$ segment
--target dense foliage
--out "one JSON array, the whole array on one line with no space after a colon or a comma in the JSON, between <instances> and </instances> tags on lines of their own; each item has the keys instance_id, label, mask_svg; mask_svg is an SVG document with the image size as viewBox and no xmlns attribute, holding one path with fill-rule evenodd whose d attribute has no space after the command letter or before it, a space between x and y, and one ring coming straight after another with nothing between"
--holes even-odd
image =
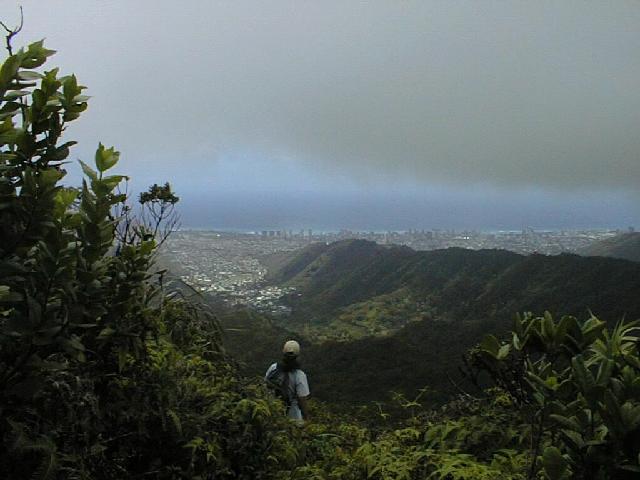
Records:
<instances>
[{"instance_id":1,"label":"dense foliage","mask_svg":"<svg viewBox=\"0 0 640 480\"><path fill-rule=\"evenodd\" d=\"M80 189L63 187L64 161L73 142L60 140L67 124L87 108L87 99L74 75L60 76L58 70L37 71L53 53L38 42L9 56L0 67L0 235L0 462L0 478L132 478L149 474L161 478L260 478L291 458L291 443L276 441L289 426L279 419L280 408L256 387L244 386L222 351L217 325L213 319L176 298L169 298L163 288L163 272L153 271L156 235L163 232L177 199L168 186L154 186L141 196L142 218L136 219L118 187L126 177L106 174L118 164L118 151L99 145L94 167L81 163L86 177Z\"/></svg>"},{"instance_id":2,"label":"dense foliage","mask_svg":"<svg viewBox=\"0 0 640 480\"><path fill-rule=\"evenodd\" d=\"M605 324L594 316L583 323L568 315L556 322L548 312L542 317L527 315L516 320L515 328L509 341L500 343L494 336L488 335L477 350L472 353L472 363L491 373L492 378L522 406L522 410L530 416L534 453L533 472L537 454L541 452L545 471L549 479L578 478L591 479L636 478L640 471L640 346L637 322L628 323L620 322L610 331Z\"/></svg>"}]
</instances>

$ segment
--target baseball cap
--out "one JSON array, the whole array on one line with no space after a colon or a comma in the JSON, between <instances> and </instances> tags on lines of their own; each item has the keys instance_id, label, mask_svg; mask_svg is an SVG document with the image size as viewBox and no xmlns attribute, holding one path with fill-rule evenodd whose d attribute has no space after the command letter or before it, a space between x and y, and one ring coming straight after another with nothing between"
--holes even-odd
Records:
<instances>
[{"instance_id":1,"label":"baseball cap","mask_svg":"<svg viewBox=\"0 0 640 480\"><path fill-rule=\"evenodd\" d=\"M284 354L294 355L295 356L299 355L300 351L300 346L298 342L294 340L289 340L284 344L283 351Z\"/></svg>"}]
</instances>

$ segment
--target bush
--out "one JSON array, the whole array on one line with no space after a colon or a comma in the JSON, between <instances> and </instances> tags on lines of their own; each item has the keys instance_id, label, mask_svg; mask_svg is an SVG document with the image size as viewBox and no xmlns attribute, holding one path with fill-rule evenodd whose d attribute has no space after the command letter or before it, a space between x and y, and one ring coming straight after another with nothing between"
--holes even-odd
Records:
<instances>
[{"instance_id":1,"label":"bush","mask_svg":"<svg viewBox=\"0 0 640 480\"><path fill-rule=\"evenodd\" d=\"M580 478L587 479L614 479L635 478L640 472L640 366L638 322L619 323L611 330L607 329L605 323L593 316L584 322L579 322L574 317L566 316L556 321L548 312L539 318L529 314L517 317L514 330L509 341L500 342L493 336L487 336L472 356L472 363L482 369L489 371L496 382L512 394L530 420L533 455L530 478L540 463L548 479Z\"/></svg>"},{"instance_id":2,"label":"bush","mask_svg":"<svg viewBox=\"0 0 640 480\"><path fill-rule=\"evenodd\" d=\"M168 296L163 287L163 272L152 269L158 234L161 241L175 223L173 207L178 200L168 185L152 187L139 198L144 213L137 219L119 187L125 176L107 174L117 165L119 154L114 148L98 147L93 168L81 162L85 176L80 189L61 186L66 158L74 142L59 143L63 130L87 108L87 98L74 75L60 76L58 69L36 72L54 52L37 42L8 56L0 68L0 442L0 477L5 478L140 478L267 478L296 462L295 429L279 416L280 408L259 386L245 385L223 353L216 321L196 307Z\"/></svg>"}]
</instances>

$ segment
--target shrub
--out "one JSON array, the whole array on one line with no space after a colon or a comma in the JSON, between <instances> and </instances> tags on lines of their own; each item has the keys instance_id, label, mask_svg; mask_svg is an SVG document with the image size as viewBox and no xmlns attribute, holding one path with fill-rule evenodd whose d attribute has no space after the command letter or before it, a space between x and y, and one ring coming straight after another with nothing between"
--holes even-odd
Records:
<instances>
[{"instance_id":1,"label":"shrub","mask_svg":"<svg viewBox=\"0 0 640 480\"><path fill-rule=\"evenodd\" d=\"M168 185L152 187L140 197L144 215L136 218L119 186L126 177L109 173L117 164L120 155L114 148L98 147L93 167L80 163L85 176L80 189L61 186L71 141L61 143L62 132L86 109L88 100L74 75L60 76L58 69L36 72L54 52L38 42L9 55L0 68L0 461L0 477L5 478L173 478L268 478L297 461L296 430L279 416L279 407L260 387L245 384L223 353L216 320L194 306L167 296L163 286L163 273L152 268L159 235L161 241L175 223L173 207L178 200Z\"/></svg>"},{"instance_id":2,"label":"shrub","mask_svg":"<svg viewBox=\"0 0 640 480\"><path fill-rule=\"evenodd\" d=\"M509 340L500 342L493 336L487 336L473 355L472 364L490 372L495 381L515 397L530 417L533 451L530 478L541 464L547 478L620 479L636 477L640 470L640 366L638 322L619 323L610 331L604 323L594 316L582 323L569 315L555 321L549 312L539 318L530 314L516 317L515 327Z\"/></svg>"}]
</instances>

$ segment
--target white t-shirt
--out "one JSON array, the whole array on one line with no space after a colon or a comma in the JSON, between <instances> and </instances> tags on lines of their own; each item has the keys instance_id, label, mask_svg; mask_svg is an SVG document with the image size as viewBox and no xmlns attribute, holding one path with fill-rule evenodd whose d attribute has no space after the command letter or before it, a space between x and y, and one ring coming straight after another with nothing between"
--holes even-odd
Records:
<instances>
[{"instance_id":1,"label":"white t-shirt","mask_svg":"<svg viewBox=\"0 0 640 480\"><path fill-rule=\"evenodd\" d=\"M290 395L289 396L292 400L287 413L288 417L297 420L301 420L303 419L301 411L298 404L298 398L309 396L310 392L306 375L302 370L297 369L287 373L289 377L288 385L290 390ZM268 369L265 375L265 380L277 367L277 363L273 363Z\"/></svg>"}]
</instances>

